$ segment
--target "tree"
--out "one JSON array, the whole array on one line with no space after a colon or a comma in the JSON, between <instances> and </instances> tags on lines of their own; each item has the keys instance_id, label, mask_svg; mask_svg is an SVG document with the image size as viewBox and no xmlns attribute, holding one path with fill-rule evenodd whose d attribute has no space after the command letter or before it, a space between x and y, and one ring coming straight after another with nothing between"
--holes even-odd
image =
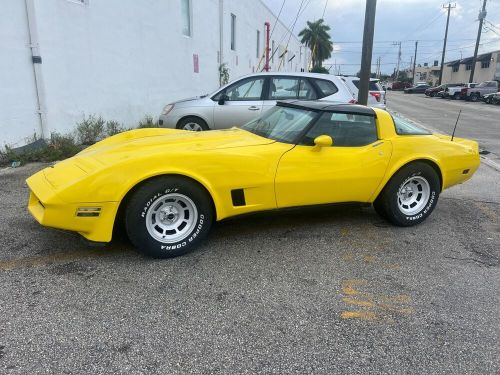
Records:
<instances>
[{"instance_id":1,"label":"tree","mask_svg":"<svg viewBox=\"0 0 500 375\"><path fill-rule=\"evenodd\" d=\"M301 43L309 47L312 52L311 58L313 68L318 67L322 67L322 62L331 57L331 53L333 50L333 44L329 33L330 27L323 23L324 19L319 19L318 21L312 22L307 21L307 27L302 30L298 35L301 39Z\"/></svg>"}]
</instances>

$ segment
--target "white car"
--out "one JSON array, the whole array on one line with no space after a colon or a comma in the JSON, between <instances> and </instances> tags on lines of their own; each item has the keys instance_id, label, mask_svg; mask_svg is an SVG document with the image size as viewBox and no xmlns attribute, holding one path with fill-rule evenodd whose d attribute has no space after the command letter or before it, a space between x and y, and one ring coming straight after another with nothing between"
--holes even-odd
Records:
<instances>
[{"instance_id":1,"label":"white car","mask_svg":"<svg viewBox=\"0 0 500 375\"><path fill-rule=\"evenodd\" d=\"M311 73L289 73L268 72L248 75L240 78L220 88L211 94L199 97L177 101L166 105L159 117L159 124L163 127L197 131L213 129L220 129L243 125L259 116L265 111L275 106L277 100L299 99L304 100L323 100L344 103L356 103L355 99L343 80L334 75Z\"/></svg>"},{"instance_id":2,"label":"white car","mask_svg":"<svg viewBox=\"0 0 500 375\"><path fill-rule=\"evenodd\" d=\"M369 90L368 101L367 106L380 108L386 110L386 92L379 83L379 79L370 78ZM352 93L352 97L357 100L359 89L359 84L360 78L355 76L339 76L340 79L344 81Z\"/></svg>"}]
</instances>

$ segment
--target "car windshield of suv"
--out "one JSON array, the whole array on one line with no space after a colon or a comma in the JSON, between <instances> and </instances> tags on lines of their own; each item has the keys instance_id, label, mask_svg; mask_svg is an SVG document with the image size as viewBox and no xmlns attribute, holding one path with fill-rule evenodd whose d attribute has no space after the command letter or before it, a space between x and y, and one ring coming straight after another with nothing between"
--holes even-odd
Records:
<instances>
[{"instance_id":1,"label":"car windshield of suv","mask_svg":"<svg viewBox=\"0 0 500 375\"><path fill-rule=\"evenodd\" d=\"M432 134L432 133L420 127L415 124L408 121L396 115L392 115L393 120L395 127L397 135L428 135Z\"/></svg>"},{"instance_id":2,"label":"car windshield of suv","mask_svg":"<svg viewBox=\"0 0 500 375\"><path fill-rule=\"evenodd\" d=\"M310 110L277 106L266 112L260 117L242 126L241 128L257 135L285 143L292 143L296 140L298 136L302 134L305 129L316 116L317 112Z\"/></svg>"}]
</instances>

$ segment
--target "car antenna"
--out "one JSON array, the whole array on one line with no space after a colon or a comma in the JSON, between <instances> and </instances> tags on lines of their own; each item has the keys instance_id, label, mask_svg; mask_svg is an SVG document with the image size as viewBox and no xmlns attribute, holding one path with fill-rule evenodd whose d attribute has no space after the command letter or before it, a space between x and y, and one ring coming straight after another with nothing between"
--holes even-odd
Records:
<instances>
[{"instance_id":1,"label":"car antenna","mask_svg":"<svg viewBox=\"0 0 500 375\"><path fill-rule=\"evenodd\" d=\"M453 141L457 125L460 117L461 112L461 108L460 110L455 124L451 138L451 141Z\"/></svg>"}]
</instances>

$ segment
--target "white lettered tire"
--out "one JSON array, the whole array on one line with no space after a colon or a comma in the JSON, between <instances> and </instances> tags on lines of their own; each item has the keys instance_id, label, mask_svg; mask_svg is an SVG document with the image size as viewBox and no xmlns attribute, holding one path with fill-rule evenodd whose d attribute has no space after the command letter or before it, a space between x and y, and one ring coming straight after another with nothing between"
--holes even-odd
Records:
<instances>
[{"instance_id":1,"label":"white lettered tire","mask_svg":"<svg viewBox=\"0 0 500 375\"><path fill-rule=\"evenodd\" d=\"M433 167L424 162L413 162L400 169L390 180L377 198L373 205L378 214L395 225L400 226L410 226L418 224L425 220L431 213L434 209L437 203L441 189L440 179Z\"/></svg>"},{"instance_id":2,"label":"white lettered tire","mask_svg":"<svg viewBox=\"0 0 500 375\"><path fill-rule=\"evenodd\" d=\"M125 214L125 224L128 236L135 247L145 254L157 258L167 258L182 255L192 250L209 233L214 217L214 209L210 197L204 188L194 181L178 176L162 176L148 181L141 185L133 194L128 203Z\"/></svg>"}]
</instances>

